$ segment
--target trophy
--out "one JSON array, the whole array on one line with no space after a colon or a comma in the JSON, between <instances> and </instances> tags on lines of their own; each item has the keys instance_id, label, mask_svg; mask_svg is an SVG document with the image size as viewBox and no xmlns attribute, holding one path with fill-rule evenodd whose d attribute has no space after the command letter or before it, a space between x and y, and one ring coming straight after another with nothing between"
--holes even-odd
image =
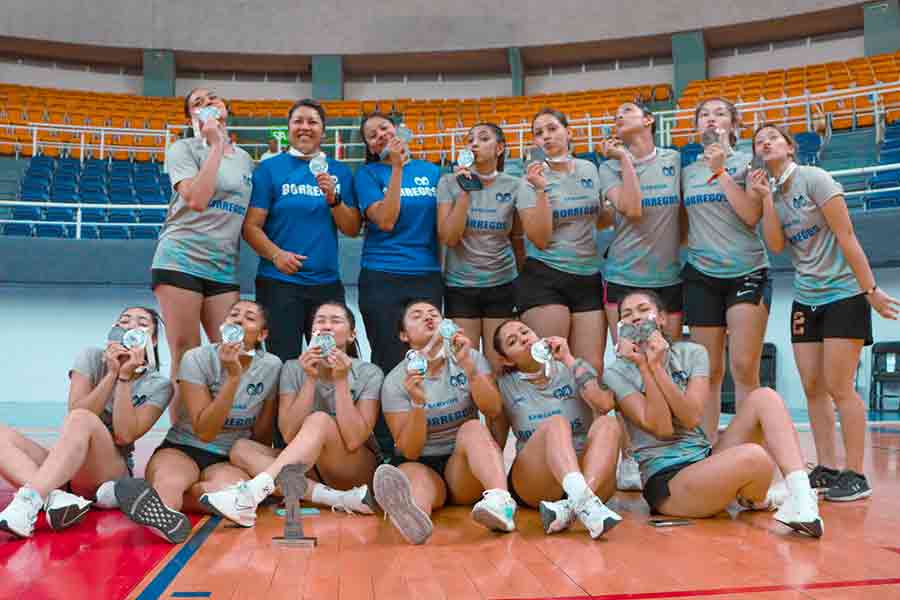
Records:
<instances>
[{"instance_id":1,"label":"trophy","mask_svg":"<svg viewBox=\"0 0 900 600\"><path fill-rule=\"evenodd\" d=\"M421 375L425 375L428 367L428 361L420 352L413 350L409 350L406 354L406 358L408 362L406 367L408 372L417 373Z\"/></svg>"},{"instance_id":2,"label":"trophy","mask_svg":"<svg viewBox=\"0 0 900 600\"><path fill-rule=\"evenodd\" d=\"M400 124L396 129L395 136L402 141L407 148L413 137L413 132L404 124ZM387 145L379 152L379 159L384 160L390 155L390 151Z\"/></svg>"},{"instance_id":3,"label":"trophy","mask_svg":"<svg viewBox=\"0 0 900 600\"><path fill-rule=\"evenodd\" d=\"M283 536L272 537L273 544L292 547L312 548L317 545L317 538L305 536L302 528L300 501L306 490L308 482L305 476L306 466L299 464L292 464L284 467L276 479L277 484L284 495L285 517Z\"/></svg>"},{"instance_id":4,"label":"trophy","mask_svg":"<svg viewBox=\"0 0 900 600\"><path fill-rule=\"evenodd\" d=\"M459 166L470 170L470 175L457 174L456 180L462 189L467 192L475 191L483 189L483 185L480 178L475 174L471 172L471 169L475 162L475 156L473 152L467 148L463 148L457 155L457 163Z\"/></svg>"},{"instance_id":5,"label":"trophy","mask_svg":"<svg viewBox=\"0 0 900 600\"><path fill-rule=\"evenodd\" d=\"M327 159L324 153L321 152L309 161L309 169L314 176L324 173L328 173L328 164Z\"/></svg>"},{"instance_id":6,"label":"trophy","mask_svg":"<svg viewBox=\"0 0 900 600\"><path fill-rule=\"evenodd\" d=\"M627 339L637 344L639 344L647 341L654 331L657 331L658 327L656 321L656 314L649 314L648 319L635 324L627 323L623 321L618 322L618 337L621 339Z\"/></svg>"}]
</instances>

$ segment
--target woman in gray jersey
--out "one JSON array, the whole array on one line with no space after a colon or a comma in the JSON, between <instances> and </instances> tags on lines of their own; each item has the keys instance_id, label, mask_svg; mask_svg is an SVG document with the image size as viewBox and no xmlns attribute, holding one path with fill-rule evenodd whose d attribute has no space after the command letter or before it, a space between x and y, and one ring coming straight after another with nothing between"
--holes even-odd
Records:
<instances>
[{"instance_id":1,"label":"woman in gray jersey","mask_svg":"<svg viewBox=\"0 0 900 600\"><path fill-rule=\"evenodd\" d=\"M603 154L608 160L601 164L598 171L604 200L612 205L613 211L602 214L597 228L614 227L614 236L607 251L604 271L606 316L610 324L617 322L617 306L621 297L632 289L653 288L663 298L669 317L667 324L669 336L680 338L683 306L679 254L681 233L679 220L680 202L680 154L675 150L656 147L654 142L655 118L647 108L635 102L625 102L616 111L616 137L604 140L601 147ZM616 328L610 327L613 343L617 340Z\"/></svg>"},{"instance_id":2,"label":"woman in gray jersey","mask_svg":"<svg viewBox=\"0 0 900 600\"><path fill-rule=\"evenodd\" d=\"M226 341L192 349L185 354L179 372L181 405L163 443L156 449L147 466L145 479L123 479L116 482L115 493L121 509L130 520L146 526L172 543L182 542L190 531L189 521L179 510L185 507L192 512L211 512L211 508L198 501L203 494L249 478L246 472L229 462L228 454L237 440L249 438L265 443L271 443L281 360L261 348L267 334L266 316L262 307L254 301L240 300L231 307L221 328L230 335Z\"/></svg>"},{"instance_id":3,"label":"woman in gray jersey","mask_svg":"<svg viewBox=\"0 0 900 600\"><path fill-rule=\"evenodd\" d=\"M184 111L194 130L194 137L179 140L167 148L165 166L174 190L165 222L152 262L152 287L166 323L171 360L170 377L176 379L182 357L187 350L200 345L201 324L209 340L219 341L219 327L230 307L239 299L238 264L242 223L250 200L253 160L244 150L230 143L226 128L227 108L224 100L207 88L195 88L184 99ZM175 417L178 401L172 403L170 414Z\"/></svg>"},{"instance_id":4,"label":"woman in gray jersey","mask_svg":"<svg viewBox=\"0 0 900 600\"><path fill-rule=\"evenodd\" d=\"M686 322L690 328L692 340L704 346L709 356L711 394L704 415L703 427L709 439L714 442L717 436L721 407L721 390L725 369L724 364L726 333L731 374L734 380L736 405L760 385L759 374L761 356L771 297L771 280L768 274L768 259L764 244L756 228L762 215L762 205L758 199L745 191L745 179L752 155L734 150L740 118L734 105L720 97L702 101L695 110L695 121L699 136L706 141L704 154L682 171L683 206L688 218L687 262L683 270Z\"/></svg>"},{"instance_id":5,"label":"woman in gray jersey","mask_svg":"<svg viewBox=\"0 0 900 600\"><path fill-rule=\"evenodd\" d=\"M621 321L629 326L619 341L619 357L604 372L603 379L614 395L617 407L623 414L643 480L643 495L653 513L698 518L709 517L722 512L735 498L743 507L755 510L777 510L774 519L797 531L817 538L823 534L824 526L818 512L817 498L807 476L797 434L782 398L771 388L760 388L749 394L728 427L712 445L699 425L709 394L709 362L703 346L690 342L673 342L661 333L665 328L665 314L660 297L654 291L638 290L624 295L619 304ZM771 486L773 469L776 465L784 476L786 489Z\"/></svg>"},{"instance_id":6,"label":"woman in gray jersey","mask_svg":"<svg viewBox=\"0 0 900 600\"><path fill-rule=\"evenodd\" d=\"M285 364L280 376L278 423L288 446L281 451L251 439L238 439L230 453L230 461L255 477L249 481L204 495L201 501L214 507L219 514L239 524L252 523L259 503L274 491L275 482L285 465L302 464L314 474L306 487L305 499L351 513L373 514L373 501L367 484L371 483L377 461L372 433L379 413L383 373L377 366L359 359L354 315L342 301L328 301L318 307L312 316L313 335L310 346L300 357Z\"/></svg>"},{"instance_id":7,"label":"woman in gray jersey","mask_svg":"<svg viewBox=\"0 0 900 600\"><path fill-rule=\"evenodd\" d=\"M490 529L507 532L514 530L516 505L508 491L501 451L488 430L478 419L479 409L487 418L497 418L503 404L484 356L473 350L471 342L460 331L444 344L438 331L442 316L437 307L426 301L412 301L403 308L399 331L400 339L411 348L411 353L385 377L381 398L384 415L399 454L396 459L400 466L384 464L376 469L373 486L376 500L406 540L414 544L425 543L432 533L431 512L448 503L471 504L481 497L472 510L472 519Z\"/></svg>"},{"instance_id":8,"label":"woman in gray jersey","mask_svg":"<svg viewBox=\"0 0 900 600\"><path fill-rule=\"evenodd\" d=\"M119 341L109 341L105 349L90 347L79 353L70 372L69 411L58 440L51 449L47 449L8 427L0 426L0 477L19 487L12 501L0 514L0 529L22 538L31 537L39 511L44 508L50 527L56 531L82 521L92 503L83 497L97 497L99 504L107 508L114 499L111 489L111 481L129 475L133 467L134 442L152 428L172 397L172 384L153 367L158 364L157 348L158 316L151 308L131 307L123 310L115 324L119 332L140 329L146 331L146 344L128 349Z\"/></svg>"},{"instance_id":9,"label":"woman in gray jersey","mask_svg":"<svg viewBox=\"0 0 900 600\"><path fill-rule=\"evenodd\" d=\"M763 232L768 248L777 254L789 247L795 271L793 304L791 311L791 336L795 359L805 391L816 450L818 464L809 475L814 488L825 489L825 499L835 501L850 501L871 496L871 489L863 472L866 428L866 408L854 387L855 375L862 346L872 344L871 307L885 318L897 319L898 302L878 287L866 256L854 232L841 187L828 173L817 167L797 165L794 161L797 147L790 134L773 125L764 125L754 133L754 153L765 161L767 173L761 169L750 174L751 191L763 206ZM840 416L841 429L846 455L845 469L839 472L834 443L834 404Z\"/></svg>"},{"instance_id":10,"label":"woman in gray jersey","mask_svg":"<svg viewBox=\"0 0 900 600\"><path fill-rule=\"evenodd\" d=\"M438 237L447 248L444 270L445 282L444 305L446 317L454 320L464 331L466 337L482 347L490 363L496 368L500 363L490 342L499 323L515 314L515 301L512 283L524 258L521 225L517 212L519 190L523 182L503 172L506 144L502 129L493 123L481 123L472 127L467 134L467 148L474 156L474 164L459 167L452 173L445 174L439 182L437 190ZM460 181L473 180L473 174L483 189L467 191L461 187Z\"/></svg>"},{"instance_id":11,"label":"woman in gray jersey","mask_svg":"<svg viewBox=\"0 0 900 600\"><path fill-rule=\"evenodd\" d=\"M594 238L595 225L601 210L599 182L596 167L589 161L574 158L570 153L572 134L565 114L550 108L538 111L532 122L532 132L535 143L547 157L528 165L526 173L526 182L519 199L519 210L527 240L527 258L515 283L515 294L517 309L525 322L543 337L557 336L567 338L575 354L586 359L596 370L601 371L606 337L606 321L603 310L602 283L600 274L601 259Z\"/></svg>"},{"instance_id":12,"label":"woman in gray jersey","mask_svg":"<svg viewBox=\"0 0 900 600\"><path fill-rule=\"evenodd\" d=\"M509 488L520 503L539 508L545 532L549 534L567 529L577 516L595 540L619 523L622 518L603 504L615 493L615 472L622 430L615 418L605 415L614 407L611 395L600 386L596 370L584 360L573 356L564 338L557 337L541 340L523 321L507 320L498 329L492 342L503 363L503 374L497 379L504 406L504 421L512 426L517 441L516 456L509 474ZM546 344L552 353L549 362L540 363L535 359L536 344Z\"/></svg>"}]
</instances>

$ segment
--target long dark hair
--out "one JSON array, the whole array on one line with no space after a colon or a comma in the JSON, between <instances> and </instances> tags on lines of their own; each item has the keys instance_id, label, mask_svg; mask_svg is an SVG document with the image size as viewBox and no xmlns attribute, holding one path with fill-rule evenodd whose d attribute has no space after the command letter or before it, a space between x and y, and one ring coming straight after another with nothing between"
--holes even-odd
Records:
<instances>
[{"instance_id":1,"label":"long dark hair","mask_svg":"<svg viewBox=\"0 0 900 600\"><path fill-rule=\"evenodd\" d=\"M240 298L229 307L228 313L239 303L245 302L254 304L257 308L263 320L263 325L261 330L268 330L269 314L265 306L258 301L250 299L246 299ZM263 347L263 342L258 339L255 348L259 349Z\"/></svg>"},{"instance_id":2,"label":"long dark hair","mask_svg":"<svg viewBox=\"0 0 900 600\"><path fill-rule=\"evenodd\" d=\"M156 369L159 370L160 361L158 347L159 333L163 322L160 316L156 310L149 307L138 305L126 306L120 313L120 318L127 310L136 309L141 310L147 313L150 317L153 324L155 340L152 342Z\"/></svg>"},{"instance_id":3,"label":"long dark hair","mask_svg":"<svg viewBox=\"0 0 900 600\"><path fill-rule=\"evenodd\" d=\"M647 289L636 289L630 291L621 298L620 299L617 306L618 317L621 321L621 308L625 301L629 298L636 295L642 295L648 298L656 308L659 313L665 311L665 305L660 295L655 291Z\"/></svg>"},{"instance_id":4,"label":"long dark hair","mask_svg":"<svg viewBox=\"0 0 900 600\"><path fill-rule=\"evenodd\" d=\"M501 322L494 331L492 342L493 348L498 355L504 358L508 358L502 346L502 341L501 330L507 325L513 323L520 323L525 324L521 319L515 318L508 318ZM507 365L501 365L501 374L507 374L516 370L515 367L511 367Z\"/></svg>"},{"instance_id":5,"label":"long dark hair","mask_svg":"<svg viewBox=\"0 0 900 600\"><path fill-rule=\"evenodd\" d=\"M338 300L328 300L319 304L312 313L313 323L319 310L324 306L334 306L339 308L343 311L352 331L356 334L356 320L354 314L345 302ZM347 349L347 355L353 358L361 358L361 353L358 340L355 336L353 343Z\"/></svg>"},{"instance_id":6,"label":"long dark hair","mask_svg":"<svg viewBox=\"0 0 900 600\"><path fill-rule=\"evenodd\" d=\"M397 323L397 331L398 335L401 333L405 333L404 322L405 316L410 307L416 304L426 304L434 308L442 315L441 307L436 304L429 299L425 298L412 298L405 302L399 315Z\"/></svg>"},{"instance_id":7,"label":"long dark hair","mask_svg":"<svg viewBox=\"0 0 900 600\"><path fill-rule=\"evenodd\" d=\"M380 156L371 151L365 133L365 126L368 120L375 118L380 118L386 120L396 126L397 125L389 115L379 111L374 111L364 115L359 127L360 136L364 144L365 152L365 163L380 162L381 160Z\"/></svg>"}]
</instances>

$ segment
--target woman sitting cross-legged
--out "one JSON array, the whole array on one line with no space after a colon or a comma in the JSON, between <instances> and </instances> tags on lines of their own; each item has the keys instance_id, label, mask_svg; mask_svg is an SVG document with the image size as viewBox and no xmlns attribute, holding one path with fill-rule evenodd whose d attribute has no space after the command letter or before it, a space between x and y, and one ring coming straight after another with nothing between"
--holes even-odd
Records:
<instances>
[{"instance_id":1,"label":"woman sitting cross-legged","mask_svg":"<svg viewBox=\"0 0 900 600\"><path fill-rule=\"evenodd\" d=\"M230 461L256 477L250 480L203 496L201 502L223 516L246 527L254 523L258 504L274 490L276 480L284 467L291 464L301 464L311 470L317 480L306 487L305 499L349 512L373 514L373 501L369 488L377 464L373 433L380 407L379 396L384 375L376 365L359 359L354 315L342 301L328 301L314 311L312 345L296 360L289 361L283 368L280 381L278 423L287 445L282 451L249 439L239 440L231 450Z\"/></svg>"},{"instance_id":2,"label":"woman sitting cross-legged","mask_svg":"<svg viewBox=\"0 0 900 600\"><path fill-rule=\"evenodd\" d=\"M703 346L689 342L670 343L661 333L667 321L660 298L652 291L638 290L625 295L619 305L620 329L617 360L605 370L603 379L614 394L618 409L622 411L641 472L644 497L653 512L669 515L701 518L717 514L737 498L742 505L752 509L776 510L775 519L799 532L819 538L825 527L818 511L817 499L807 477L796 431L782 399L773 389L760 388L749 394L715 445L711 445L700 426L705 405L710 393L708 356ZM777 498L776 488L770 489L774 462L784 475L787 492L786 498Z\"/></svg>"}]
</instances>

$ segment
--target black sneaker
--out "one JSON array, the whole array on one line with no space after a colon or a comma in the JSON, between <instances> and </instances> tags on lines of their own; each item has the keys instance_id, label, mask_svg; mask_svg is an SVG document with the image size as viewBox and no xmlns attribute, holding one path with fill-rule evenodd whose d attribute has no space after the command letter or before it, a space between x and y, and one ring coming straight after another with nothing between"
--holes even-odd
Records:
<instances>
[{"instance_id":1,"label":"black sneaker","mask_svg":"<svg viewBox=\"0 0 900 600\"><path fill-rule=\"evenodd\" d=\"M872 490L869 485L865 476L852 470L842 471L834 485L827 489L825 493L825 499L829 501L842 502L847 502L865 498L872 494Z\"/></svg>"},{"instance_id":2,"label":"black sneaker","mask_svg":"<svg viewBox=\"0 0 900 600\"><path fill-rule=\"evenodd\" d=\"M832 487L837 481L840 475L840 471L826 467L822 465L817 465L809 474L810 487L815 490L819 490L819 493L823 493L827 489Z\"/></svg>"},{"instance_id":3,"label":"black sneaker","mask_svg":"<svg viewBox=\"0 0 900 600\"><path fill-rule=\"evenodd\" d=\"M115 481L115 493L120 509L129 519L138 524L146 527L170 543L177 544L184 542L190 535L192 527L187 517L183 514L167 507L153 488L144 479L128 478L123 478Z\"/></svg>"}]
</instances>

